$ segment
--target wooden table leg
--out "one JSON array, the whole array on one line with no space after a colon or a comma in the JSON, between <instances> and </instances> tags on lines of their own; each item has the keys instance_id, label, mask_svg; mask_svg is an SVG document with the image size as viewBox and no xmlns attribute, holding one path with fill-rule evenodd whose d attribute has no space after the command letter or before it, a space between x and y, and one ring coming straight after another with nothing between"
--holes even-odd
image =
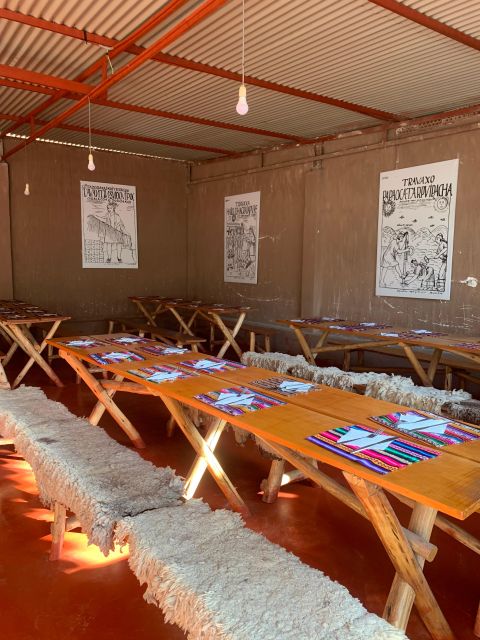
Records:
<instances>
[{"instance_id":1,"label":"wooden table leg","mask_svg":"<svg viewBox=\"0 0 480 640\"><path fill-rule=\"evenodd\" d=\"M430 588L420 565L388 500L380 487L354 475L344 472L345 477L362 504L384 547L392 562L400 579L412 589L415 595L415 604L424 623L434 640L455 640L455 636L449 626ZM408 597L402 596L402 600L397 603L390 602L392 611L395 615L395 619L390 621L398 626L398 620L403 625L408 617ZM417 523L420 529L428 530L430 526L431 515L424 511L419 511L416 517Z\"/></svg>"},{"instance_id":2,"label":"wooden table leg","mask_svg":"<svg viewBox=\"0 0 480 640\"><path fill-rule=\"evenodd\" d=\"M291 325L291 327L294 331L296 335L302 349L304 355L307 360L311 365L315 365L315 357L302 331L299 327Z\"/></svg>"},{"instance_id":3,"label":"wooden table leg","mask_svg":"<svg viewBox=\"0 0 480 640\"><path fill-rule=\"evenodd\" d=\"M328 337L330 332L327 330L322 332L317 342L313 348L311 350L312 355L314 359L314 361L317 355L317 351L321 349L325 343Z\"/></svg>"},{"instance_id":4,"label":"wooden table leg","mask_svg":"<svg viewBox=\"0 0 480 640\"><path fill-rule=\"evenodd\" d=\"M433 386L431 381L429 377L423 368L416 356L412 348L408 345L403 343L398 343L403 349L406 356L410 362L415 371L420 378L423 385L429 387Z\"/></svg>"},{"instance_id":5,"label":"wooden table leg","mask_svg":"<svg viewBox=\"0 0 480 640\"><path fill-rule=\"evenodd\" d=\"M198 455L187 475L184 487L184 496L187 500L192 498L207 468L206 459ZM214 451L228 421L218 418L213 421L204 438L205 442L212 452Z\"/></svg>"},{"instance_id":6,"label":"wooden table leg","mask_svg":"<svg viewBox=\"0 0 480 640\"><path fill-rule=\"evenodd\" d=\"M230 346L233 348L240 360L242 352L235 338L239 331L243 323L246 316L245 312L240 313L239 317L232 331L226 326L220 316L216 313L210 312L217 325L226 338L226 340L220 349L217 355L218 358L222 358Z\"/></svg>"},{"instance_id":7,"label":"wooden table leg","mask_svg":"<svg viewBox=\"0 0 480 640\"><path fill-rule=\"evenodd\" d=\"M480 637L480 604L479 604L477 612L475 624L474 629L474 635Z\"/></svg>"},{"instance_id":8,"label":"wooden table leg","mask_svg":"<svg viewBox=\"0 0 480 640\"><path fill-rule=\"evenodd\" d=\"M296 452L275 442L265 440L265 443L276 453L291 464L297 469L328 493L338 499L347 506L363 517L369 520L369 517L358 498L348 489L326 474L313 465L311 460L302 456ZM416 553L422 556L428 561L432 561L435 557L438 550L436 546L407 529L402 527L403 533Z\"/></svg>"},{"instance_id":9,"label":"wooden table leg","mask_svg":"<svg viewBox=\"0 0 480 640\"><path fill-rule=\"evenodd\" d=\"M93 426L97 426L106 409L105 405L99 399L91 412L88 420ZM112 388L106 390L106 394L112 399L118 389ZM124 379L124 377L118 374L113 377L113 381L122 382ZM100 382L99 384L104 388L103 384Z\"/></svg>"},{"instance_id":10,"label":"wooden table leg","mask_svg":"<svg viewBox=\"0 0 480 640\"><path fill-rule=\"evenodd\" d=\"M9 328L17 343L30 357L28 361L13 383L12 387L15 388L21 381L33 364L36 363L41 367L52 381L59 387L63 387L64 385L48 363L44 359L41 355L41 352L46 345L45 339L41 345L31 343L24 334L19 326L12 324ZM52 338L61 322L56 320L47 335L46 339Z\"/></svg>"},{"instance_id":11,"label":"wooden table leg","mask_svg":"<svg viewBox=\"0 0 480 640\"><path fill-rule=\"evenodd\" d=\"M173 315L176 319L179 324L180 330L184 329L182 330L189 335L193 336L194 334L187 323L185 321L177 310L177 309L173 307L167 306L167 308Z\"/></svg>"},{"instance_id":12,"label":"wooden table leg","mask_svg":"<svg viewBox=\"0 0 480 640\"><path fill-rule=\"evenodd\" d=\"M109 395L109 391L105 390L100 383L88 370L81 361L65 351L60 350L60 356L66 360L104 406L108 412L130 439L136 448L144 448L145 444L140 435L133 425L113 401Z\"/></svg>"},{"instance_id":13,"label":"wooden table leg","mask_svg":"<svg viewBox=\"0 0 480 640\"><path fill-rule=\"evenodd\" d=\"M402 579L398 572L395 576L384 610L384 618L399 628L405 630L408 622L411 611L415 598L415 593L410 585ZM415 503L408 527L410 531L413 531L429 541L438 511L429 507ZM415 556L419 566L423 570L425 559L416 554Z\"/></svg>"},{"instance_id":14,"label":"wooden table leg","mask_svg":"<svg viewBox=\"0 0 480 640\"><path fill-rule=\"evenodd\" d=\"M151 314L142 302L138 300L134 300L135 303L140 311L151 325L156 326L155 317L156 313Z\"/></svg>"},{"instance_id":15,"label":"wooden table leg","mask_svg":"<svg viewBox=\"0 0 480 640\"><path fill-rule=\"evenodd\" d=\"M430 363L428 368L427 375L431 383L433 383L435 376L443 351L442 349L436 348L433 352Z\"/></svg>"},{"instance_id":16,"label":"wooden table leg","mask_svg":"<svg viewBox=\"0 0 480 640\"><path fill-rule=\"evenodd\" d=\"M7 377L3 366L3 364L0 360L0 389L9 389L11 388Z\"/></svg>"},{"instance_id":17,"label":"wooden table leg","mask_svg":"<svg viewBox=\"0 0 480 640\"><path fill-rule=\"evenodd\" d=\"M193 423L186 414L180 402L156 392L155 395L160 396L167 408L174 417L177 423L197 454L203 458L212 476L223 493L229 502L233 510L241 512L245 515L249 515L249 510L230 480L223 470L215 455L202 437Z\"/></svg>"}]
</instances>

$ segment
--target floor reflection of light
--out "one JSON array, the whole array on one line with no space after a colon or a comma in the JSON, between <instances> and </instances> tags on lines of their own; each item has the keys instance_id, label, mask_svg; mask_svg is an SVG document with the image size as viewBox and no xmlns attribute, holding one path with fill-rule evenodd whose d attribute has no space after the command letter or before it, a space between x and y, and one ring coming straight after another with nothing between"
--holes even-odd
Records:
<instances>
[{"instance_id":1,"label":"floor reflection of light","mask_svg":"<svg viewBox=\"0 0 480 640\"><path fill-rule=\"evenodd\" d=\"M290 493L284 492L279 492L278 494L278 498L289 499L297 499L298 497L298 495ZM257 495L263 496L264 494L264 492L263 491L259 491Z\"/></svg>"},{"instance_id":2,"label":"floor reflection of light","mask_svg":"<svg viewBox=\"0 0 480 640\"><path fill-rule=\"evenodd\" d=\"M26 510L22 513L22 517L28 517L38 521L53 522L53 512L49 510L42 508L31 508Z\"/></svg>"},{"instance_id":3,"label":"floor reflection of light","mask_svg":"<svg viewBox=\"0 0 480 640\"><path fill-rule=\"evenodd\" d=\"M115 545L115 549L105 556L96 545L88 545L87 536L79 532L71 532L65 534L64 546L62 552L59 562L65 561L69 565L61 570L67 574L72 574L85 569L97 568L108 566L122 561L126 561L128 557L128 545L125 545L122 549L119 545ZM41 539L51 544L51 536L45 536Z\"/></svg>"}]
</instances>

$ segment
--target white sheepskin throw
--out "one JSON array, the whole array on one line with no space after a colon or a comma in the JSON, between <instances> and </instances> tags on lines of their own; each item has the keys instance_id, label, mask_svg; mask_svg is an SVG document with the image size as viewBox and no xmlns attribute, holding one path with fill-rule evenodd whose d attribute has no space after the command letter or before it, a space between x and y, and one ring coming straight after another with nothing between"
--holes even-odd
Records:
<instances>
[{"instance_id":1,"label":"white sheepskin throw","mask_svg":"<svg viewBox=\"0 0 480 640\"><path fill-rule=\"evenodd\" d=\"M244 352L241 358L241 362L247 366L254 366L285 374L289 373L293 367L308 363L302 355L294 356L277 352L272 352L261 354L254 352Z\"/></svg>"},{"instance_id":2,"label":"white sheepskin throw","mask_svg":"<svg viewBox=\"0 0 480 640\"><path fill-rule=\"evenodd\" d=\"M22 386L14 390L6 391L0 391L0 433L6 438L15 438L17 428L17 424L41 422L47 420L57 420L68 419L71 415L67 408L61 403L48 400L40 388Z\"/></svg>"},{"instance_id":3,"label":"white sheepskin throw","mask_svg":"<svg viewBox=\"0 0 480 640\"><path fill-rule=\"evenodd\" d=\"M349 391L354 391L354 383L350 373L342 370L336 367L319 367L312 365L306 364L294 367L290 373L295 376L317 383Z\"/></svg>"},{"instance_id":4,"label":"white sheepskin throw","mask_svg":"<svg viewBox=\"0 0 480 640\"><path fill-rule=\"evenodd\" d=\"M162 609L167 621L178 625L186 632L189 640L298 640L303 639L328 640L406 640L406 636L380 618L367 612L360 602L349 594L346 588L331 580L322 573L303 564L297 557L258 534L246 529L238 514L222 510L213 512L202 502L194 500L180 507L149 512L122 521L117 530L118 541L129 543L129 565L140 582L147 585L144 598Z\"/></svg>"},{"instance_id":5,"label":"white sheepskin throw","mask_svg":"<svg viewBox=\"0 0 480 640\"><path fill-rule=\"evenodd\" d=\"M113 531L116 523L125 516L137 514L147 510L180 504L184 482L169 468L159 468L110 438L106 432L69 413L65 407L49 400L32 389L21 389L0 393L0 415L4 425L9 425L4 431L13 437L16 449L32 467L39 490L40 498L47 507L52 507L55 502L59 502L75 513L88 537L90 543L95 543L106 555L113 547Z\"/></svg>"},{"instance_id":6,"label":"white sheepskin throw","mask_svg":"<svg viewBox=\"0 0 480 640\"><path fill-rule=\"evenodd\" d=\"M467 400L462 402L449 401L444 404L441 409L442 414L450 418L467 422L476 425L480 425L480 400Z\"/></svg>"},{"instance_id":7,"label":"white sheepskin throw","mask_svg":"<svg viewBox=\"0 0 480 640\"><path fill-rule=\"evenodd\" d=\"M369 382L366 387L365 395L407 406L415 409L429 411L436 413L440 413L444 404L448 402L458 402L471 399L471 394L462 390L447 391L429 387L423 387L415 385L411 379L398 376L393 376L385 380L383 379Z\"/></svg>"}]
</instances>

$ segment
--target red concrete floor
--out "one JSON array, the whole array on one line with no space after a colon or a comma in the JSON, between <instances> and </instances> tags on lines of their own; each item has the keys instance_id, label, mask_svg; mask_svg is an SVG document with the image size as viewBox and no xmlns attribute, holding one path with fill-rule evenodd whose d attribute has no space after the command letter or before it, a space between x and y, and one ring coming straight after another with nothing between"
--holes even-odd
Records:
<instances>
[{"instance_id":1,"label":"red concrete floor","mask_svg":"<svg viewBox=\"0 0 480 640\"><path fill-rule=\"evenodd\" d=\"M67 534L63 558L57 564L48 561L50 514L40 505L32 473L26 463L14 453L5 448L0 450L0 639L5 640L132 640L179 640L186 637L177 627L165 623L161 611L142 600L143 589L128 568L126 551L105 558L95 547L87 547L85 535L74 532ZM223 436L218 453L222 464L252 512L247 525L296 554L305 562L343 584L371 611L381 615L394 572L387 556L368 522L308 482L298 483L286 487L274 505L262 503L258 490L260 481L268 472L269 462L261 457L251 442L244 448L236 447L230 433ZM480 558L436 529L431 540L440 547L437 559L426 567L426 576L458 640L473 640L474 617L480 596ZM160 401L152 398L124 394L116 400L139 430L148 445L142 455L159 466L171 465L180 474L186 473L193 459L192 449L178 430L170 440L165 434L166 413ZM95 402L85 385L76 385L71 371L65 363L55 360L55 368L67 384L62 390L49 385L43 373L35 366L25 383L41 386L49 397L61 401L75 414L86 416ZM227 507L226 501L214 482L206 475L197 493L214 508ZM426 640L430 637L414 608L407 631L410 640ZM128 446L127 438L106 415L100 423L112 436ZM465 524L465 529L480 537L480 514L475 514ZM12 377L23 361L21 356L8 367ZM404 522L408 517L408 510L398 506Z\"/></svg>"}]
</instances>

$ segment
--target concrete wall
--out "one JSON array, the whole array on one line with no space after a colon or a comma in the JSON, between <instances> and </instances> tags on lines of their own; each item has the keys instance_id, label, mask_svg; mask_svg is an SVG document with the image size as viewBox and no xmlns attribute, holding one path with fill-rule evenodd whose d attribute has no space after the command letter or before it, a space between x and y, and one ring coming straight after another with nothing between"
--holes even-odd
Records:
<instances>
[{"instance_id":1,"label":"concrete wall","mask_svg":"<svg viewBox=\"0 0 480 640\"><path fill-rule=\"evenodd\" d=\"M25 154L21 152L9 158L14 296L71 315L77 321L88 321L133 314L134 306L126 300L128 295L162 293L181 296L186 294L186 188L187 168L182 163L148 159L129 155L97 152L95 156L96 172L87 171L87 150L46 144L32 144L28 149L30 197L23 195L25 180ZM139 262L139 269L82 269L80 199L80 180L91 180L136 186Z\"/></svg>"},{"instance_id":2,"label":"concrete wall","mask_svg":"<svg viewBox=\"0 0 480 640\"><path fill-rule=\"evenodd\" d=\"M9 180L8 164L4 163L0 163L0 299L12 299L13 293L12 264L10 226Z\"/></svg>"},{"instance_id":3,"label":"concrete wall","mask_svg":"<svg viewBox=\"0 0 480 640\"><path fill-rule=\"evenodd\" d=\"M188 282L189 296L232 304L244 304L252 306L254 310L251 317L260 320L268 320L295 315L298 311L301 283L305 180L305 170L302 166L288 170L280 169L234 178L192 185L189 198L188 239ZM261 207L259 239L258 285L224 283L224 196L261 190ZM206 173L219 167L215 164L195 168L195 176L202 170Z\"/></svg>"},{"instance_id":4,"label":"concrete wall","mask_svg":"<svg viewBox=\"0 0 480 640\"><path fill-rule=\"evenodd\" d=\"M459 282L470 275L480 278L480 253L477 248L479 233L480 182L477 177L480 158L480 131L472 126L455 133L445 131L417 136L411 140L386 141L382 132L354 136L326 143L322 146L301 147L201 165L192 169L189 202L189 293L198 297L248 303L257 309L255 318L267 322L300 315L333 314L357 320L377 320L409 326L428 326L470 334L478 334L480 288L471 288ZM382 171L457 158L460 160L453 263L451 301L436 301L375 297L375 277L379 175ZM223 284L223 196L261 190L259 269L259 285Z\"/></svg>"}]
</instances>

